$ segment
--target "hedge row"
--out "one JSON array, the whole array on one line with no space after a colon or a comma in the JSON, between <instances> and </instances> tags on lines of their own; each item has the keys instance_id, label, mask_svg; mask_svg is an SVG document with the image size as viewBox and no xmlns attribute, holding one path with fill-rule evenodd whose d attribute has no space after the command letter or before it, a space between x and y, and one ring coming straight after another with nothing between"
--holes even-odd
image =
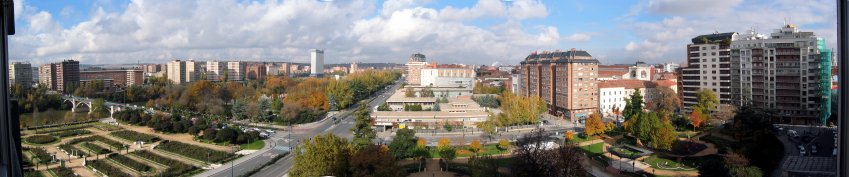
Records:
<instances>
[{"instance_id":1,"label":"hedge row","mask_svg":"<svg viewBox=\"0 0 849 177\"><path fill-rule=\"evenodd\" d=\"M52 161L52 157L45 149L39 148L33 148L35 149L30 149L30 151L33 155L33 158L37 158L39 160L33 162L44 163L50 162Z\"/></svg>"},{"instance_id":2,"label":"hedge row","mask_svg":"<svg viewBox=\"0 0 849 177\"><path fill-rule=\"evenodd\" d=\"M61 126L48 128L39 129L35 129L33 130L37 133L51 133L69 130L81 129L90 127L93 125L90 123L86 123L84 124L78 124L65 126Z\"/></svg>"},{"instance_id":3,"label":"hedge row","mask_svg":"<svg viewBox=\"0 0 849 177\"><path fill-rule=\"evenodd\" d=\"M207 157L209 162L219 162L226 159L232 155L223 151L219 151L215 150L187 144L174 141L166 141L155 147L158 149L177 154L205 162L207 162Z\"/></svg>"},{"instance_id":4,"label":"hedge row","mask_svg":"<svg viewBox=\"0 0 849 177\"><path fill-rule=\"evenodd\" d=\"M70 177L75 176L75 173L69 168L63 167L60 167L56 168L50 170L57 176L62 177Z\"/></svg>"},{"instance_id":5,"label":"hedge row","mask_svg":"<svg viewBox=\"0 0 849 177\"><path fill-rule=\"evenodd\" d=\"M37 144L46 144L54 142L59 139L56 138L56 137L48 135L31 135L33 136L26 137L25 140L26 141L30 143Z\"/></svg>"},{"instance_id":6,"label":"hedge row","mask_svg":"<svg viewBox=\"0 0 849 177\"><path fill-rule=\"evenodd\" d=\"M161 176L173 177L174 176L180 176L185 173L189 172L195 169L195 167L181 162L176 160L170 159L145 150L140 151L136 151L129 153L138 157L152 161L168 167L166 171L161 174Z\"/></svg>"},{"instance_id":7,"label":"hedge row","mask_svg":"<svg viewBox=\"0 0 849 177\"><path fill-rule=\"evenodd\" d=\"M98 161L93 161L89 163L88 163L91 168L95 169L99 172L105 174L106 176L113 177L132 177L133 175L123 172L121 170L110 165L105 161L101 160L96 160Z\"/></svg>"},{"instance_id":8,"label":"hedge row","mask_svg":"<svg viewBox=\"0 0 849 177\"><path fill-rule=\"evenodd\" d=\"M124 148L124 144L107 138L100 136L91 136L92 140L101 142L112 147L113 148L118 149L122 149Z\"/></svg>"},{"instance_id":9,"label":"hedge row","mask_svg":"<svg viewBox=\"0 0 849 177\"><path fill-rule=\"evenodd\" d=\"M81 145L82 146L86 148L96 154L107 154L113 152L108 149L103 148L99 146L89 142L86 142Z\"/></svg>"},{"instance_id":10,"label":"hedge row","mask_svg":"<svg viewBox=\"0 0 849 177\"><path fill-rule=\"evenodd\" d=\"M110 135L131 141L143 141L147 143L150 143L155 142L161 140L158 136L147 134L137 132L129 130L125 130L123 131L119 131L110 133Z\"/></svg>"},{"instance_id":11,"label":"hedge row","mask_svg":"<svg viewBox=\"0 0 849 177\"><path fill-rule=\"evenodd\" d=\"M74 130L68 130L59 132L51 133L48 135L55 136L60 137L60 138L76 136L81 135L90 134L91 132L87 130L81 129L78 129Z\"/></svg>"},{"instance_id":12,"label":"hedge row","mask_svg":"<svg viewBox=\"0 0 849 177\"><path fill-rule=\"evenodd\" d=\"M153 172L153 168L150 166L139 162L122 155L121 155L114 154L107 158L114 161L117 163L128 167L139 172Z\"/></svg>"}]
</instances>

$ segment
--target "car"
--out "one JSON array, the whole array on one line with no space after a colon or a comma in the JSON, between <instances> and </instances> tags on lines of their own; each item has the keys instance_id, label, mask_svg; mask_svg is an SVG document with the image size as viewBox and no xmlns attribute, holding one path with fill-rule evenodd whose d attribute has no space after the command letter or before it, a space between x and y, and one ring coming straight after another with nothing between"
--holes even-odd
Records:
<instances>
[{"instance_id":1,"label":"car","mask_svg":"<svg viewBox=\"0 0 849 177\"><path fill-rule=\"evenodd\" d=\"M798 148L800 152L800 156L804 156L806 152L804 146L800 145L798 145Z\"/></svg>"},{"instance_id":2,"label":"car","mask_svg":"<svg viewBox=\"0 0 849 177\"><path fill-rule=\"evenodd\" d=\"M832 155L835 156L837 155L837 149L836 146L833 150L833 151Z\"/></svg>"},{"instance_id":3,"label":"car","mask_svg":"<svg viewBox=\"0 0 849 177\"><path fill-rule=\"evenodd\" d=\"M817 147L814 143L814 145L812 145L811 150L811 154L816 154L817 152Z\"/></svg>"},{"instance_id":4,"label":"car","mask_svg":"<svg viewBox=\"0 0 849 177\"><path fill-rule=\"evenodd\" d=\"M788 130L788 134L789 136L794 138L798 138L799 136L795 130Z\"/></svg>"}]
</instances>

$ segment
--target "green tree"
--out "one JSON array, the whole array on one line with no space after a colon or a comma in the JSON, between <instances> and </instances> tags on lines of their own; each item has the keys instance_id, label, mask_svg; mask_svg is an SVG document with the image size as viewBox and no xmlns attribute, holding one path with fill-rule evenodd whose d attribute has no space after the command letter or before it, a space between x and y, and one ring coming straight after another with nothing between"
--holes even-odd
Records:
<instances>
[{"instance_id":1,"label":"green tree","mask_svg":"<svg viewBox=\"0 0 849 177\"><path fill-rule=\"evenodd\" d=\"M415 92L413 88L406 88L405 91L405 97L409 97L408 98L412 97L416 97L415 94Z\"/></svg>"},{"instance_id":2,"label":"green tree","mask_svg":"<svg viewBox=\"0 0 849 177\"><path fill-rule=\"evenodd\" d=\"M755 166L751 166L749 167L741 167L731 168L730 170L731 176L740 177L761 177L764 175L763 174L759 168Z\"/></svg>"},{"instance_id":3,"label":"green tree","mask_svg":"<svg viewBox=\"0 0 849 177\"><path fill-rule=\"evenodd\" d=\"M697 100L697 104L691 107L694 110L700 110L702 117L702 122L710 122L714 110L719 103L716 93L709 89L701 89L696 93Z\"/></svg>"},{"instance_id":4,"label":"green tree","mask_svg":"<svg viewBox=\"0 0 849 177\"><path fill-rule=\"evenodd\" d=\"M274 114L278 114L282 113L280 111L283 107L283 102L279 99L272 99L271 103L270 104L270 108L272 113Z\"/></svg>"},{"instance_id":5,"label":"green tree","mask_svg":"<svg viewBox=\"0 0 849 177\"><path fill-rule=\"evenodd\" d=\"M349 164L351 174L349 176L362 177L400 177L404 175L401 168L397 166L396 161L387 147L370 144L358 150L350 159Z\"/></svg>"},{"instance_id":6,"label":"green tree","mask_svg":"<svg viewBox=\"0 0 849 177\"><path fill-rule=\"evenodd\" d=\"M434 97L434 93L433 90L428 87L424 88L420 91L420 97Z\"/></svg>"},{"instance_id":7,"label":"green tree","mask_svg":"<svg viewBox=\"0 0 849 177\"><path fill-rule=\"evenodd\" d=\"M431 110L432 111L441 111L441 109L438 102L435 104L434 105Z\"/></svg>"},{"instance_id":8,"label":"green tree","mask_svg":"<svg viewBox=\"0 0 849 177\"><path fill-rule=\"evenodd\" d=\"M677 137L674 126L672 125L671 121L665 120L660 120L660 121L651 136L652 147L654 148L667 150L671 150L672 146L675 141Z\"/></svg>"},{"instance_id":9,"label":"green tree","mask_svg":"<svg viewBox=\"0 0 849 177\"><path fill-rule=\"evenodd\" d=\"M306 139L301 140L303 143L293 151L294 155L294 164L289 173L290 176L297 177L333 176L344 176L349 168L349 158L352 153L354 148L343 138L328 133L314 137L310 140Z\"/></svg>"},{"instance_id":10,"label":"green tree","mask_svg":"<svg viewBox=\"0 0 849 177\"><path fill-rule=\"evenodd\" d=\"M623 116L626 121L633 117L637 114L642 112L644 104L642 94L641 96L640 90L639 88L635 88L633 94L628 98L626 98L626 105L622 113Z\"/></svg>"},{"instance_id":11,"label":"green tree","mask_svg":"<svg viewBox=\"0 0 849 177\"><path fill-rule=\"evenodd\" d=\"M236 100L233 105L230 111L233 119L240 120L245 118L247 114L247 104L242 100Z\"/></svg>"},{"instance_id":12,"label":"green tree","mask_svg":"<svg viewBox=\"0 0 849 177\"><path fill-rule=\"evenodd\" d=\"M91 111L92 115L99 118L101 117L105 117L108 113L108 112L107 108L105 104L105 100L101 98L99 98L92 101L91 106Z\"/></svg>"},{"instance_id":13,"label":"green tree","mask_svg":"<svg viewBox=\"0 0 849 177\"><path fill-rule=\"evenodd\" d=\"M355 112L354 111L356 121L354 125L351 129L354 136L353 140L353 144L358 148L362 148L368 145L373 144L373 141L376 136L375 132L372 128L371 118L369 116L370 112L368 108L367 108L365 104L361 104Z\"/></svg>"},{"instance_id":14,"label":"green tree","mask_svg":"<svg viewBox=\"0 0 849 177\"><path fill-rule=\"evenodd\" d=\"M378 111L392 111L388 104L384 102L385 103L381 104L378 108Z\"/></svg>"},{"instance_id":15,"label":"green tree","mask_svg":"<svg viewBox=\"0 0 849 177\"><path fill-rule=\"evenodd\" d=\"M257 108L258 113L259 114L257 114L260 121L270 121L271 117L269 110L270 108L270 103L269 99L265 98L260 98L258 104L257 103L258 110Z\"/></svg>"},{"instance_id":16,"label":"green tree","mask_svg":"<svg viewBox=\"0 0 849 177\"><path fill-rule=\"evenodd\" d=\"M401 129L396 132L396 136L392 141L389 146L390 152L394 155L396 159L400 159L408 157L412 157L415 150L417 138L415 135L415 131L410 129Z\"/></svg>"}]
</instances>

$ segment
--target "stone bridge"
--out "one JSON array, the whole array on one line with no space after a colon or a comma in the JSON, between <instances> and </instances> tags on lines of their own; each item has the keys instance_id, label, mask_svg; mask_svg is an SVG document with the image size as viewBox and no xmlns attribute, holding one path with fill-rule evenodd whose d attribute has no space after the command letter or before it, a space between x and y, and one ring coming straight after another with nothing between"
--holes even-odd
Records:
<instances>
[{"instance_id":1,"label":"stone bridge","mask_svg":"<svg viewBox=\"0 0 849 177\"><path fill-rule=\"evenodd\" d=\"M63 101L64 102L72 103L71 112L77 112L77 109L83 107L83 106L89 108L88 114L94 113L97 109L92 109L94 99L79 97L68 95L62 95ZM135 105L115 103L109 102L105 102L105 106L108 110L110 114L109 118L112 118L114 113L128 108L139 109L137 108L145 109L145 112L149 113L153 113L153 109Z\"/></svg>"}]
</instances>

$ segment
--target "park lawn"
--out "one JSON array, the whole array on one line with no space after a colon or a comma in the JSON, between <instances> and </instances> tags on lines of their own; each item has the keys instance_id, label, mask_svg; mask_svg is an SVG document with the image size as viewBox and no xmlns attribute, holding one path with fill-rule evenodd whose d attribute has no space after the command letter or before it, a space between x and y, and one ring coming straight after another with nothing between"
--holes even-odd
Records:
<instances>
[{"instance_id":1,"label":"park lawn","mask_svg":"<svg viewBox=\"0 0 849 177\"><path fill-rule=\"evenodd\" d=\"M484 145L478 153L478 155L496 155L509 153L509 151L507 150L503 150L498 148L496 144L490 144L488 145ZM453 147L457 150L456 157L469 157L473 155L475 153L473 153L468 150L469 146L455 146ZM441 155L439 153L438 148L434 147L433 147L429 149L429 153L432 159L433 158L441 158Z\"/></svg>"},{"instance_id":2,"label":"park lawn","mask_svg":"<svg viewBox=\"0 0 849 177\"><path fill-rule=\"evenodd\" d=\"M581 143L586 141L590 141L593 140L598 139L598 138L594 136L578 135L574 135L572 140L568 141L571 143Z\"/></svg>"},{"instance_id":3,"label":"park lawn","mask_svg":"<svg viewBox=\"0 0 849 177\"><path fill-rule=\"evenodd\" d=\"M657 155L653 155L643 160L646 163L653 167L651 168L659 169L675 171L696 171L697 169L693 167L687 166L689 165L679 163L673 160L658 157ZM668 167L679 167L681 168L677 168L671 169ZM662 167L657 164L666 164Z\"/></svg>"},{"instance_id":4,"label":"park lawn","mask_svg":"<svg viewBox=\"0 0 849 177\"><path fill-rule=\"evenodd\" d=\"M239 145L242 150L257 150L261 149L265 146L265 142L261 140L256 140L250 143L246 144Z\"/></svg>"},{"instance_id":5,"label":"park lawn","mask_svg":"<svg viewBox=\"0 0 849 177\"><path fill-rule=\"evenodd\" d=\"M579 147L583 150L588 153L589 153L590 156L595 156L600 155L603 153L603 149L604 143L595 143L597 144L593 144L585 146Z\"/></svg>"},{"instance_id":6,"label":"park lawn","mask_svg":"<svg viewBox=\"0 0 849 177\"><path fill-rule=\"evenodd\" d=\"M677 132L677 137L682 138L690 138L694 137L698 135L698 132L690 131L680 131L682 132Z\"/></svg>"}]
</instances>

